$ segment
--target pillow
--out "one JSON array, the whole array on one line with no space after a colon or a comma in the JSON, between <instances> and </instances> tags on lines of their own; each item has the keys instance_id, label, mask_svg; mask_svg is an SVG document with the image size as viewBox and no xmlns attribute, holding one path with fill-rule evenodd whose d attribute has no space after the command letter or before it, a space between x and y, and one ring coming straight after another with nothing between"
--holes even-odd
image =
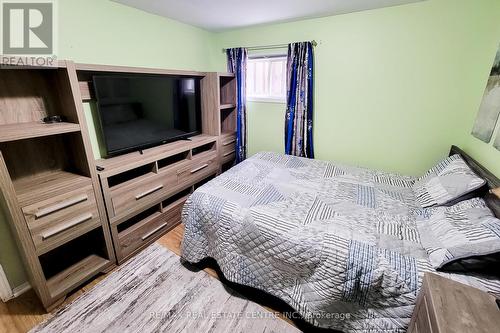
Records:
<instances>
[{"instance_id":1,"label":"pillow","mask_svg":"<svg viewBox=\"0 0 500 333\"><path fill-rule=\"evenodd\" d=\"M448 157L431 169L421 177L417 179L413 187L416 197L417 203L424 208L439 205L445 205L470 193L480 188L486 184L486 181L476 175L461 157L459 154Z\"/></svg>"},{"instance_id":2,"label":"pillow","mask_svg":"<svg viewBox=\"0 0 500 333\"><path fill-rule=\"evenodd\" d=\"M461 259L474 258L476 265L478 257L491 255L500 252L500 220L495 217L482 198L475 198L470 200L464 201L450 207L438 207L423 209L417 218L417 227L422 245L427 252L432 266L437 269Z\"/></svg>"}]
</instances>

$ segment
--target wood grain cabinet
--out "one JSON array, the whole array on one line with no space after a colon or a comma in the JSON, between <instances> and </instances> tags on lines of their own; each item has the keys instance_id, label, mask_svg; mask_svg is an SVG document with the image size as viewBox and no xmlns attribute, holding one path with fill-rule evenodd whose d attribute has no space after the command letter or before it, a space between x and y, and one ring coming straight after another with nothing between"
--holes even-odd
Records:
<instances>
[{"instance_id":1,"label":"wood grain cabinet","mask_svg":"<svg viewBox=\"0 0 500 333\"><path fill-rule=\"evenodd\" d=\"M101 186L105 204L108 222L118 263L121 264L149 245L181 222L181 212L185 201L195 189L234 164L236 136L236 83L234 75L229 73L210 73L125 67L77 64L76 69L83 102L95 102L92 81L95 75L131 75L138 74L199 77L201 82L202 133L187 140L182 140L135 152L96 161Z\"/></svg>"},{"instance_id":2,"label":"wood grain cabinet","mask_svg":"<svg viewBox=\"0 0 500 333\"><path fill-rule=\"evenodd\" d=\"M1 203L5 208L24 261L31 285L48 311L64 300L66 294L97 274L111 269L115 262L115 257L98 179L83 111L75 66L71 61L61 61L55 68L14 67L3 66L0 70L0 177ZM64 118L63 123L45 124L40 119L58 114Z\"/></svg>"},{"instance_id":3,"label":"wood grain cabinet","mask_svg":"<svg viewBox=\"0 0 500 333\"><path fill-rule=\"evenodd\" d=\"M209 73L202 79L202 95L203 115L204 119L203 124L203 131L208 134L218 136L220 140L219 159L221 163L221 171L225 171L233 165L235 159L236 129L237 128L236 81L234 74L217 72L219 73Z\"/></svg>"},{"instance_id":4,"label":"wood grain cabinet","mask_svg":"<svg viewBox=\"0 0 500 333\"><path fill-rule=\"evenodd\" d=\"M421 292L420 292L414 312L408 331L410 333L487 333L500 332L500 311L493 296L475 288L450 280L438 275L430 273L426 273L424 279Z\"/></svg>"},{"instance_id":5,"label":"wood grain cabinet","mask_svg":"<svg viewBox=\"0 0 500 333\"><path fill-rule=\"evenodd\" d=\"M21 251L30 282L46 309L50 310L62 302L68 293L97 274L111 270L117 261L122 263L181 222L182 207L192 191L233 165L235 156L236 104L236 82L233 74L79 64L61 60L55 68L22 67L0 67L0 203L4 206ZM201 82L202 133L191 138L107 159L96 160L93 153L82 103L95 103L92 79L97 75L124 75L169 75L199 77ZM63 122L51 124L42 123L41 118L54 115L63 116Z\"/></svg>"},{"instance_id":6,"label":"wood grain cabinet","mask_svg":"<svg viewBox=\"0 0 500 333\"><path fill-rule=\"evenodd\" d=\"M219 172L220 166L218 158L218 137L202 134L187 140L179 141L144 150L142 153L135 152L108 159L98 160L97 164L103 169L99 174L106 205L113 240L118 262L122 263L170 230L181 223L181 210L186 199L199 184L214 176Z\"/></svg>"}]
</instances>

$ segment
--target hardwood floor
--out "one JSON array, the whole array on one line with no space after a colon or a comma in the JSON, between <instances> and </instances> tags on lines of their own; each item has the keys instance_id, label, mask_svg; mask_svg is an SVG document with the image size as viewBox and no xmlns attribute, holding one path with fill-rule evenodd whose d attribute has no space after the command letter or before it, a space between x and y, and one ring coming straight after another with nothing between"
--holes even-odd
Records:
<instances>
[{"instance_id":1,"label":"hardwood floor","mask_svg":"<svg viewBox=\"0 0 500 333\"><path fill-rule=\"evenodd\" d=\"M6 303L0 302L0 333L23 333L27 332L32 328L43 321L51 315L46 313L42 305L33 291L32 289L17 298ZM180 246L184 231L184 225L179 225L157 241L157 243L167 248L178 255L180 255ZM90 290L99 282L107 276L107 274L98 277L87 284L80 289L69 296L59 308L71 302L85 292ZM203 270L215 278L219 278L215 270L208 268ZM52 313L56 312L58 308L52 311ZM267 308L269 310L274 312L274 310ZM290 323L290 320L284 319Z\"/></svg>"}]
</instances>

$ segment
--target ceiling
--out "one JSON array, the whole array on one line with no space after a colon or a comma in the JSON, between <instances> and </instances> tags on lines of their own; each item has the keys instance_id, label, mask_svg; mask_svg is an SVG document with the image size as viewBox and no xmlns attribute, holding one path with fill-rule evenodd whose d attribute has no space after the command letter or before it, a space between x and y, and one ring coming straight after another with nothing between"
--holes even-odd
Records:
<instances>
[{"instance_id":1,"label":"ceiling","mask_svg":"<svg viewBox=\"0 0 500 333\"><path fill-rule=\"evenodd\" d=\"M423 1L425 0L112 0L147 12L166 17L211 31L220 31L256 25L299 20L309 18L314 18L360 11Z\"/></svg>"}]
</instances>

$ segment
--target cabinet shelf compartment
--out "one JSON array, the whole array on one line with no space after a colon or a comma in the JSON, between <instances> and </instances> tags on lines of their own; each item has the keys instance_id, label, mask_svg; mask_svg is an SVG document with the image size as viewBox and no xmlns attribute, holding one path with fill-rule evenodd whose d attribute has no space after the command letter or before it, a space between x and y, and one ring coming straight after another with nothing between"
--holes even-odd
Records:
<instances>
[{"instance_id":1,"label":"cabinet shelf compartment","mask_svg":"<svg viewBox=\"0 0 500 333\"><path fill-rule=\"evenodd\" d=\"M155 174L156 168L156 163L148 163L148 164L126 171L110 177L108 179L108 186L111 188L121 185L127 185L125 184L131 181L135 181L138 178L147 176Z\"/></svg>"},{"instance_id":2,"label":"cabinet shelf compartment","mask_svg":"<svg viewBox=\"0 0 500 333\"><path fill-rule=\"evenodd\" d=\"M26 205L53 195L59 194L82 185L87 185L91 183L89 167L85 160L84 147L80 133L68 133L59 135L0 143L0 150L6 165L20 204Z\"/></svg>"},{"instance_id":3,"label":"cabinet shelf compartment","mask_svg":"<svg viewBox=\"0 0 500 333\"><path fill-rule=\"evenodd\" d=\"M110 263L109 259L106 253L106 245L102 228L98 228L75 239L51 251L44 254L39 257L40 263L47 282L48 289L52 298L57 298L86 281L102 270L106 266Z\"/></svg>"},{"instance_id":4,"label":"cabinet shelf compartment","mask_svg":"<svg viewBox=\"0 0 500 333\"><path fill-rule=\"evenodd\" d=\"M65 68L49 69L3 69L0 78L0 99L1 103L0 132L0 142L4 142L57 134L80 131L75 107L70 88L68 73ZM66 123L44 124L40 121L45 117L57 115L64 116Z\"/></svg>"},{"instance_id":5,"label":"cabinet shelf compartment","mask_svg":"<svg viewBox=\"0 0 500 333\"><path fill-rule=\"evenodd\" d=\"M183 162L187 162L189 158L189 151L187 151L177 154L158 160L158 168L159 172L169 168L171 168L181 164Z\"/></svg>"},{"instance_id":6,"label":"cabinet shelf compartment","mask_svg":"<svg viewBox=\"0 0 500 333\"><path fill-rule=\"evenodd\" d=\"M215 173L214 175L208 177L198 182L193 185L192 190L194 191L208 182L216 177Z\"/></svg>"},{"instance_id":7,"label":"cabinet shelf compartment","mask_svg":"<svg viewBox=\"0 0 500 333\"><path fill-rule=\"evenodd\" d=\"M236 109L225 109L221 111L221 132L223 135L227 133L233 133L236 131L236 127L237 115Z\"/></svg>"},{"instance_id":8,"label":"cabinet shelf compartment","mask_svg":"<svg viewBox=\"0 0 500 333\"><path fill-rule=\"evenodd\" d=\"M230 104L234 104L236 100L236 80L234 76L235 75L220 75L219 77L220 93L220 104L223 105Z\"/></svg>"},{"instance_id":9,"label":"cabinet shelf compartment","mask_svg":"<svg viewBox=\"0 0 500 333\"><path fill-rule=\"evenodd\" d=\"M188 198L192 191L191 192L191 187L179 192L165 200L161 202L161 211L164 212L169 210L169 209L172 205L176 205L179 201L186 202L184 201Z\"/></svg>"},{"instance_id":10,"label":"cabinet shelf compartment","mask_svg":"<svg viewBox=\"0 0 500 333\"><path fill-rule=\"evenodd\" d=\"M194 148L192 150L192 156L194 157L206 152L216 151L216 142L211 142Z\"/></svg>"},{"instance_id":11,"label":"cabinet shelf compartment","mask_svg":"<svg viewBox=\"0 0 500 333\"><path fill-rule=\"evenodd\" d=\"M127 220L117 225L117 230L119 234L132 227L138 223L145 220L153 218L157 216L161 213L161 208L159 204L155 204L155 205L147 209Z\"/></svg>"}]
</instances>

